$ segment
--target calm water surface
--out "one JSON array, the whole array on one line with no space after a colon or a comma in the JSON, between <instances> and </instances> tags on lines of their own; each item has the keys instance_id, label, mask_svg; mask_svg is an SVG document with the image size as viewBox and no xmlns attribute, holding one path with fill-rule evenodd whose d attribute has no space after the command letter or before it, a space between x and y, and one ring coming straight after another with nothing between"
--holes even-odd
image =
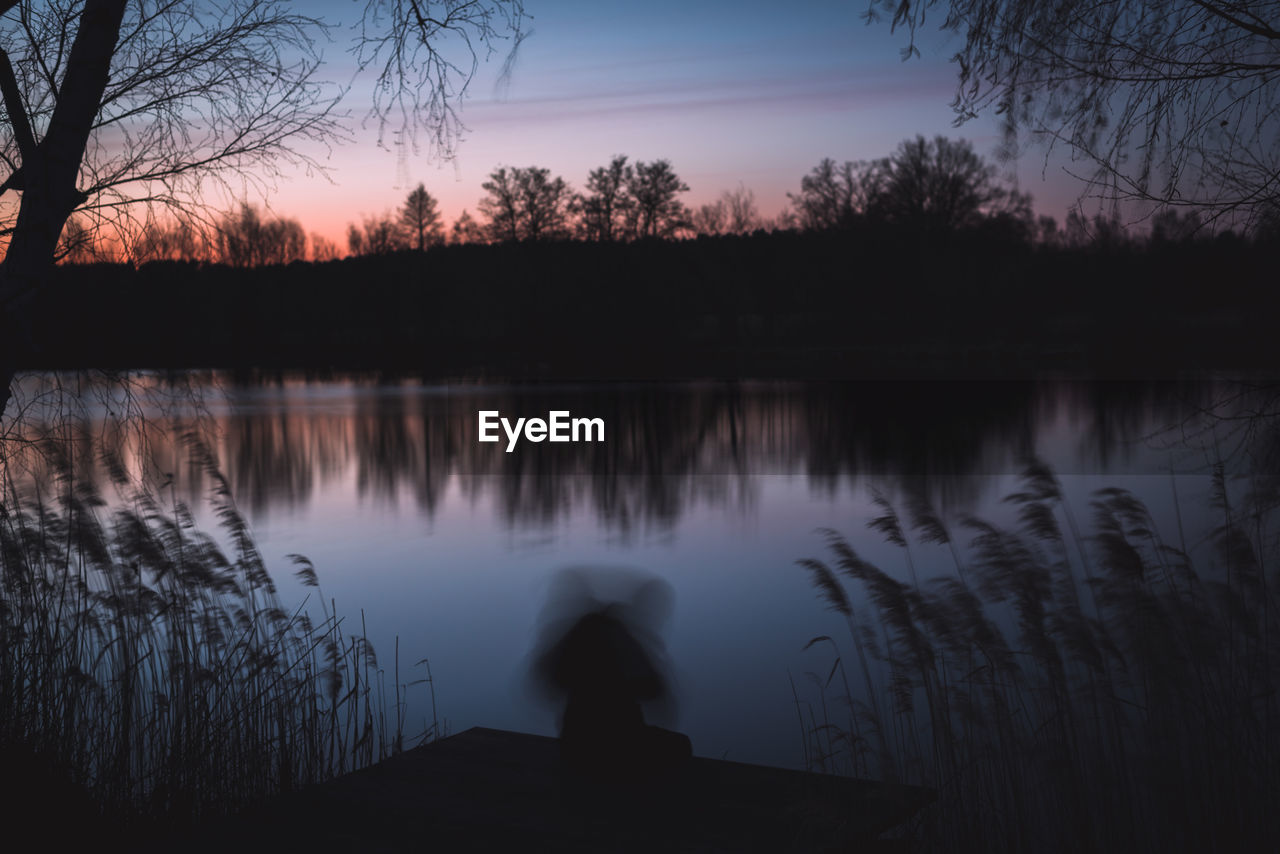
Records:
<instances>
[{"instance_id":1,"label":"calm water surface","mask_svg":"<svg viewBox=\"0 0 1280 854\"><path fill-rule=\"evenodd\" d=\"M1164 535L1204 526L1209 467L1220 457L1242 467L1230 424L1205 416L1237 405L1242 386L1228 382L1141 384L719 384L515 387L478 383L437 384L361 377L317 381L289 378L238 383L226 377L193 376L176 389L144 376L136 399L78 391L93 426L70 438L83 473L95 475L93 443L118 444L135 471L151 470L175 497L199 504L211 485L188 461L180 436L195 430L210 442L289 604L317 594L296 584L287 555L300 552L315 562L324 598L332 598L356 630L361 619L388 672L398 642L402 681L419 659L430 659L439 712L454 733L475 725L554 734L556 715L524 690L525 661L550 581L564 567L638 567L671 583L676 605L665 634L678 679L676 726L691 735L697 754L794 767L802 765L801 735L790 679L804 686L809 670L825 674L832 660L825 651L801 649L813 636L846 632L821 603L796 559L823 556L819 527L848 535L862 555L889 571L905 573L904 555L868 528L877 494L899 506L908 494L924 495L952 524L967 514L1015 525L1002 497L1017 488L1019 473L1033 456L1053 466L1078 517L1088 519L1090 491L1103 486L1129 487L1147 502ZM514 453L477 441L477 411L532 418L556 409L606 420L603 444L521 444ZM912 555L922 576L949 571L951 558L937 547L913 544ZM410 718L430 716L430 699L421 685L410 692ZM32 380L24 399L34 400L45 377Z\"/></svg>"}]
</instances>

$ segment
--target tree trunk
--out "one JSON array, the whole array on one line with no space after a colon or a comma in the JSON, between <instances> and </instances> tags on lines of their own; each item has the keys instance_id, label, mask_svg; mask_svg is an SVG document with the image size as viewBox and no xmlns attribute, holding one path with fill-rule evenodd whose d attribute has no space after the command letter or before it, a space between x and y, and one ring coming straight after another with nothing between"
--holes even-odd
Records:
<instances>
[{"instance_id":1,"label":"tree trunk","mask_svg":"<svg viewBox=\"0 0 1280 854\"><path fill-rule=\"evenodd\" d=\"M88 139L98 113L109 76L127 0L88 0L82 13L67 62L67 68L45 136L32 150L22 152L22 199L6 257L0 267L0 309L3 313L0 350L0 415L8 401L14 370L39 349L29 334L30 295L50 276L58 241L69 216L86 198L76 185Z\"/></svg>"}]
</instances>

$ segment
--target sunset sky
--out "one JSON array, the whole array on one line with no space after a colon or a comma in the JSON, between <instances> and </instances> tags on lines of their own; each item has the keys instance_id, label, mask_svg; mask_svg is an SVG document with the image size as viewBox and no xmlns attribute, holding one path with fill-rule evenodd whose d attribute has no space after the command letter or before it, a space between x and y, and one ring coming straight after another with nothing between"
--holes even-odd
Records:
<instances>
[{"instance_id":1,"label":"sunset sky","mask_svg":"<svg viewBox=\"0 0 1280 854\"><path fill-rule=\"evenodd\" d=\"M755 192L762 215L777 215L805 173L827 155L839 160L880 157L913 134L964 136L989 158L998 142L996 120L989 116L952 129L956 68L951 62L959 37L930 30L919 39L922 57L902 62L905 33L892 33L887 20L868 25L862 18L866 2L803 0L786 5L760 0L697 2L666 0L527 0L532 29L505 90L497 86L502 56L481 67L462 112L468 132L451 163L395 145L379 149L375 122L360 123L370 105L371 78L356 77L348 49L363 2L328 0L314 12L341 26L325 50L327 77L352 83L343 107L351 111L355 138L322 158L333 181L301 176L280 183L270 202L273 209L344 245L346 223L396 207L420 180L439 199L447 224L466 207L474 213L484 179L498 165L547 167L580 189L589 170L622 153L643 161L667 157L691 189L683 201L694 207L741 183ZM1033 148L1017 165L1021 187L1034 195L1037 209L1061 219L1080 190L1056 162L1045 170L1043 153Z\"/></svg>"}]
</instances>

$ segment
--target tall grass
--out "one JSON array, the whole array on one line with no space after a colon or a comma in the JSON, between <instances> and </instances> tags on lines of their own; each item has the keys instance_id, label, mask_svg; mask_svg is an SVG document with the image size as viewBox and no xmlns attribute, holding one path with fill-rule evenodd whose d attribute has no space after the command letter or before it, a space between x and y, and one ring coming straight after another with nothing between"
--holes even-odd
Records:
<instances>
[{"instance_id":1,"label":"tall grass","mask_svg":"<svg viewBox=\"0 0 1280 854\"><path fill-rule=\"evenodd\" d=\"M392 687L362 629L352 633L322 597L287 611L210 451L192 438L190 452L214 484L209 503L219 526L216 536L200 531L189 506L160 498L164 490L139 488L116 458L106 462L123 501L109 506L86 479L75 479L55 444L46 449L56 477L49 481L5 479L0 516L0 751L34 756L86 791L102 815L143 824L184 824L364 766L403 748L406 722L399 662L394 664ZM302 585L318 590L316 571L307 558L291 556ZM426 740L438 734L434 721L418 735ZM389 714L386 698L389 687L395 699ZM319 609L316 621L303 608Z\"/></svg>"},{"instance_id":2,"label":"tall grass","mask_svg":"<svg viewBox=\"0 0 1280 854\"><path fill-rule=\"evenodd\" d=\"M924 501L909 498L902 511L878 495L879 516L869 524L903 552L912 581L903 581L861 558L841 534L825 530L828 557L799 561L828 605L846 619L849 639L815 638L810 644L835 650L832 664L817 677L818 701L802 704L807 756L813 768L916 782L937 787L940 797L911 835L924 851L1262 851L1280 838L1280 628L1277 578L1267 502L1261 488L1233 503L1221 467L1213 473L1212 530L1200 549L1187 544L1179 511L1175 543L1164 540L1145 505L1123 489L1102 489L1092 495L1092 528L1085 534L1050 471L1037 463L1025 473L1020 490L1005 499L1016 507L1018 523L1011 531L975 518L960 519L967 547ZM917 583L913 561L924 543L947 547L950 567L939 577ZM841 646L856 651L859 691L852 690Z\"/></svg>"}]
</instances>

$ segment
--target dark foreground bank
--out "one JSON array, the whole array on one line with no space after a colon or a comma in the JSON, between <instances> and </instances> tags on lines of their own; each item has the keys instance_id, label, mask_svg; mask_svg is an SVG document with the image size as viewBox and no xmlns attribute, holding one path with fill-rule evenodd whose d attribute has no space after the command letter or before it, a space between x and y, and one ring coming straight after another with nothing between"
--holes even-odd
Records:
<instances>
[{"instance_id":1,"label":"dark foreground bank","mask_svg":"<svg viewBox=\"0 0 1280 854\"><path fill-rule=\"evenodd\" d=\"M489 729L475 728L279 801L255 813L207 832L200 843L220 852L233 842L242 851L246 843L267 850L417 851L427 848L450 851L601 851L774 852L826 850L851 845L874 852L878 835L904 822L934 798L929 790L699 758L672 772L646 781L591 783L574 776L562 765L556 739Z\"/></svg>"}]
</instances>

